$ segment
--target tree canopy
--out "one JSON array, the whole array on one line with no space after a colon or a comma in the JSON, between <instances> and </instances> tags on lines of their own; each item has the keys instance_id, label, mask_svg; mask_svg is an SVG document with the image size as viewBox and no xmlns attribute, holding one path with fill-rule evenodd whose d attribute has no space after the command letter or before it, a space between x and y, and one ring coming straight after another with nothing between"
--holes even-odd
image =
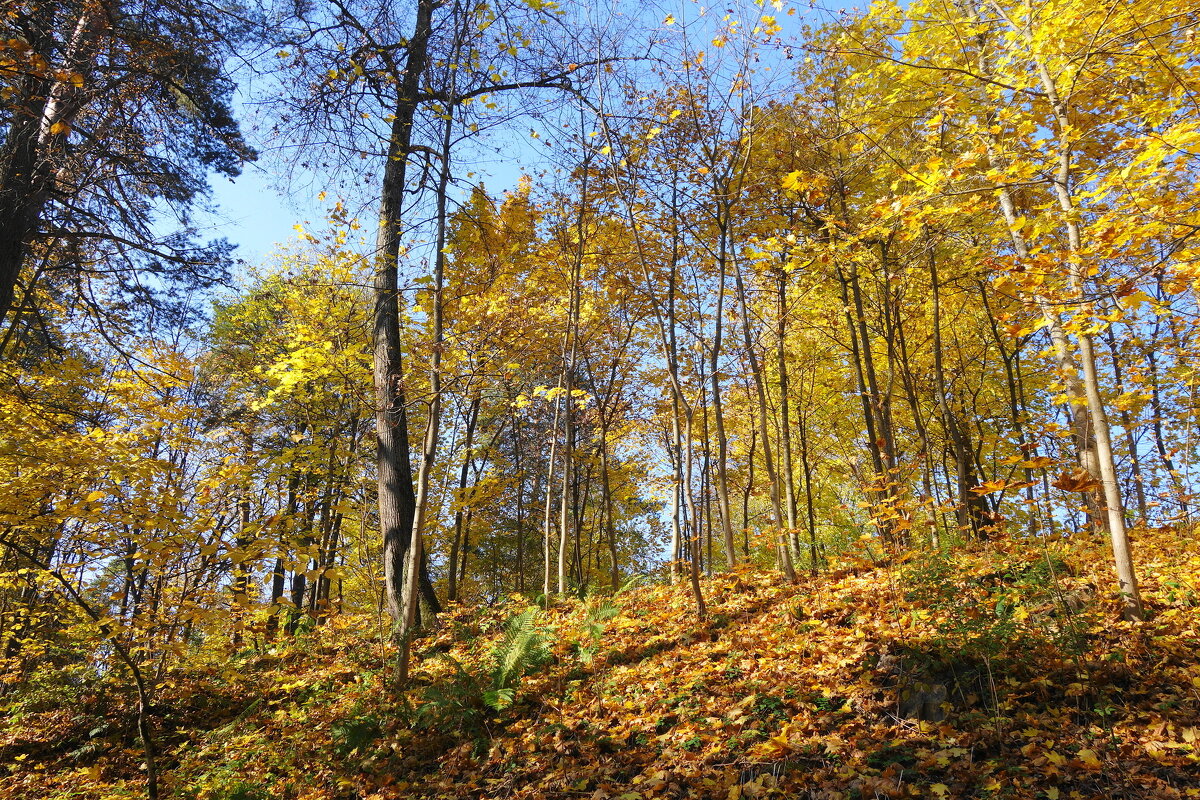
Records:
<instances>
[{"instance_id":1,"label":"tree canopy","mask_svg":"<svg viewBox=\"0 0 1200 800\"><path fill-rule=\"evenodd\" d=\"M12 709L0 752L20 754L0 793L67 797L77 773L82 797L574 796L1053 797L1191 797L1200 706L1184 689L1200 680L1195 557L1200 176L1200 8L1176 0L916 2L826 13L773 3L598 9L578 2L311 2L266 6L29 0L0 12L0 701ZM259 153L268 172L316 180L329 215L257 264L233 262L235 241L206 241L192 220L213 175L233 176ZM299 778L301 754L241 740L250 723L334 764ZM67 757L38 739L68 702L82 702ZM505 767L524 752L540 767ZM206 731L190 749L180 730Z\"/></svg>"}]
</instances>

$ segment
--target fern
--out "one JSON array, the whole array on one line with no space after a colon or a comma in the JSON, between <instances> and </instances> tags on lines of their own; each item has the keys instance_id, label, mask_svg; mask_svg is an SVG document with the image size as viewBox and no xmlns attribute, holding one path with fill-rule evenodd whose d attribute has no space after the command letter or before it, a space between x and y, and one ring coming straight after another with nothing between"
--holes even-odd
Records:
<instances>
[{"instance_id":1,"label":"fern","mask_svg":"<svg viewBox=\"0 0 1200 800\"><path fill-rule=\"evenodd\" d=\"M605 622L619 615L621 608L609 598L605 598L598 604L588 604L583 622L583 633L589 643L578 642L576 646L579 659L585 664L591 664L599 650L600 640L605 630Z\"/></svg>"},{"instance_id":2,"label":"fern","mask_svg":"<svg viewBox=\"0 0 1200 800\"><path fill-rule=\"evenodd\" d=\"M486 704L498 710L511 706L515 699L515 683L531 670L545 663L551 656L548 638L538 624L538 608L530 607L509 621L502 641L492 654L495 664L492 675L492 689L484 693L483 698Z\"/></svg>"},{"instance_id":3,"label":"fern","mask_svg":"<svg viewBox=\"0 0 1200 800\"><path fill-rule=\"evenodd\" d=\"M629 576L614 593L613 597L618 597L646 583L645 576L636 573Z\"/></svg>"},{"instance_id":4,"label":"fern","mask_svg":"<svg viewBox=\"0 0 1200 800\"><path fill-rule=\"evenodd\" d=\"M334 745L334 751L340 758L346 758L357 752L362 752L383 735L383 730L380 720L374 716L360 714L336 721L331 727L331 735Z\"/></svg>"},{"instance_id":5,"label":"fern","mask_svg":"<svg viewBox=\"0 0 1200 800\"><path fill-rule=\"evenodd\" d=\"M602 603L589 609L584 621L585 632L594 639L598 639L602 635L605 628L603 623L617 616L620 612L620 608L609 599L605 599Z\"/></svg>"},{"instance_id":6,"label":"fern","mask_svg":"<svg viewBox=\"0 0 1200 800\"><path fill-rule=\"evenodd\" d=\"M457 660L446 654L440 656L454 668L454 674L438 684L426 688L422 695L424 702L416 712L417 724L445 731L477 733L485 726L486 708L500 711L513 705L516 698L516 687L522 677L543 664L551 658L549 641L545 632L539 625L538 608L530 607L508 621L502 641L491 652L492 669L490 677L472 675Z\"/></svg>"}]
</instances>

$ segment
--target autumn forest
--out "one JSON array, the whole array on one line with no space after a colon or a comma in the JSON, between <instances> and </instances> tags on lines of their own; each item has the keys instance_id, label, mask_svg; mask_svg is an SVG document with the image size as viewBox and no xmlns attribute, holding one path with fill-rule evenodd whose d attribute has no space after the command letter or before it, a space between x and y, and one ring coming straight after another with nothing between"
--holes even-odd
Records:
<instances>
[{"instance_id":1,"label":"autumn forest","mask_svg":"<svg viewBox=\"0 0 1200 800\"><path fill-rule=\"evenodd\" d=\"M0 18L0 797L381 800L393 798L1191 798L1200 797L1200 552L1200 5L1188 0L878 0L865 9L770 2L595 4L566 0L325 0L211 4L192 0L5 0ZM209 187L254 169L318 215L295 215L294 235L265 257L243 258Z\"/></svg>"}]
</instances>

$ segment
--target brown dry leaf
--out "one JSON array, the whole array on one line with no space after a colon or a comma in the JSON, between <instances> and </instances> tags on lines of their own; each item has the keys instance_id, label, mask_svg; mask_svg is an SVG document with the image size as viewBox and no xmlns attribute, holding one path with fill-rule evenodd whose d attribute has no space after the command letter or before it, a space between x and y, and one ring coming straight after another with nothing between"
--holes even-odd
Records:
<instances>
[{"instance_id":1,"label":"brown dry leaf","mask_svg":"<svg viewBox=\"0 0 1200 800\"><path fill-rule=\"evenodd\" d=\"M1051 484L1056 488L1069 492L1086 493L1096 491L1102 488L1102 484L1098 481L1085 470L1079 469L1064 473Z\"/></svg>"}]
</instances>

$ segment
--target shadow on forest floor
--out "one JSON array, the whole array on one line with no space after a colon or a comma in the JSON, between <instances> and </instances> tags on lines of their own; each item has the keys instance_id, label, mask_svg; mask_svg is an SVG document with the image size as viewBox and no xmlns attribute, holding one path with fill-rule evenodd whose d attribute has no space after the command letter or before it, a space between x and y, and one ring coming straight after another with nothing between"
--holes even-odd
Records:
<instances>
[{"instance_id":1,"label":"shadow on forest floor","mask_svg":"<svg viewBox=\"0 0 1200 800\"><path fill-rule=\"evenodd\" d=\"M209 800L451 798L809 798L1184 798L1200 796L1200 610L1160 590L1155 571L1147 569L1144 591L1152 620L1140 625L1118 623L1116 598L1089 595L1088 603L1042 602L1046 595L1024 589L1012 553L983 552L956 557L954 584L935 601L918 591L921 575L902 569L843 570L790 585L769 574L729 575L704 582L711 615L698 624L685 587L647 586L618 598L620 612L587 633L585 606L569 601L540 617L555 640L553 661L515 685L514 704L500 711L485 707L471 681L485 674L507 618L520 608L456 609L420 648L419 689L399 699L385 688L389 666L368 621L343 620L312 633L300 646L277 655L212 661L167 676L156 712L168 796ZM0 780L0 798L137 796L141 779L126 693L111 692L27 704L0 729L0 759L11 766ZM1059 600L1108 580L1103 551L1065 554L1072 563L1055 589ZM445 688L456 673L465 686L459 708L433 718L420 712L429 687Z\"/></svg>"}]
</instances>

